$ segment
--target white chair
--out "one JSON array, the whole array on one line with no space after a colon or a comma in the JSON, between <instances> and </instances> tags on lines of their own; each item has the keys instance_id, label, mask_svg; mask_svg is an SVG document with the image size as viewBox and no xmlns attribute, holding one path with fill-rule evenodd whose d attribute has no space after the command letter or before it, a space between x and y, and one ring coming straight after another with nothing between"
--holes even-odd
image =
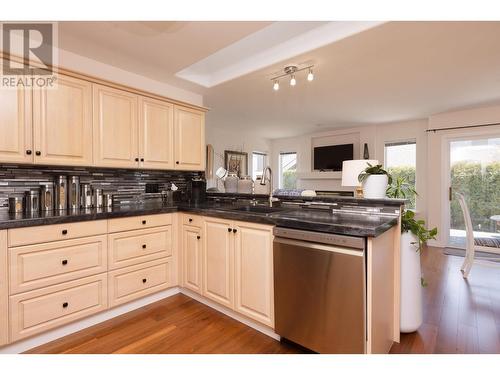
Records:
<instances>
[{"instance_id":1,"label":"white chair","mask_svg":"<svg viewBox=\"0 0 500 375\"><path fill-rule=\"evenodd\" d=\"M499 261L498 257L482 257L479 259L475 259L475 252L478 251L495 254L500 254L500 238L474 238L474 235L472 223L468 207L464 195L460 193L456 193L457 198L461 207L463 213L466 230L466 250L465 259L461 268L462 273L464 278L467 278L472 267L473 263L479 263L487 266L500 267L500 263L492 262L493 260Z\"/></svg>"}]
</instances>

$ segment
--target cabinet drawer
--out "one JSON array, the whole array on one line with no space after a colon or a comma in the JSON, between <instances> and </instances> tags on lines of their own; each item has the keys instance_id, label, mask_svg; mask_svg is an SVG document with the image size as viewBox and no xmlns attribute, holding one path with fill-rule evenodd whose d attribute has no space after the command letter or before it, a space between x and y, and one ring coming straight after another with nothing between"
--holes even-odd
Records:
<instances>
[{"instance_id":1,"label":"cabinet drawer","mask_svg":"<svg viewBox=\"0 0 500 375\"><path fill-rule=\"evenodd\" d=\"M12 342L76 320L107 309L107 286L106 273L82 279L24 293L10 297L9 303L10 315L10 331Z\"/></svg>"},{"instance_id":2,"label":"cabinet drawer","mask_svg":"<svg viewBox=\"0 0 500 375\"><path fill-rule=\"evenodd\" d=\"M43 244L16 247L9 249L10 289L10 294L14 294L100 273L107 271L107 235L88 237L78 239L52 242Z\"/></svg>"},{"instance_id":3,"label":"cabinet drawer","mask_svg":"<svg viewBox=\"0 0 500 375\"><path fill-rule=\"evenodd\" d=\"M172 214L159 214L155 215L148 215L129 217L125 218L113 219L109 220L108 224L109 232L110 233L140 229L160 226L171 225L172 223Z\"/></svg>"},{"instance_id":4,"label":"cabinet drawer","mask_svg":"<svg viewBox=\"0 0 500 375\"><path fill-rule=\"evenodd\" d=\"M115 306L162 290L171 286L171 259L162 259L109 272L109 306Z\"/></svg>"},{"instance_id":5,"label":"cabinet drawer","mask_svg":"<svg viewBox=\"0 0 500 375\"><path fill-rule=\"evenodd\" d=\"M72 223L51 225L31 227L12 229L8 229L8 243L9 247L48 242L75 238L98 235L107 233L107 220L100 220L98 221L93 221Z\"/></svg>"},{"instance_id":6,"label":"cabinet drawer","mask_svg":"<svg viewBox=\"0 0 500 375\"><path fill-rule=\"evenodd\" d=\"M145 262L172 255L172 231L170 225L155 228L122 232L110 234L108 238L109 242L108 252L109 258L109 269L115 269L136 264Z\"/></svg>"},{"instance_id":7,"label":"cabinet drawer","mask_svg":"<svg viewBox=\"0 0 500 375\"><path fill-rule=\"evenodd\" d=\"M182 217L182 224L199 227L201 228L203 224L203 216L186 214L183 214Z\"/></svg>"}]
</instances>

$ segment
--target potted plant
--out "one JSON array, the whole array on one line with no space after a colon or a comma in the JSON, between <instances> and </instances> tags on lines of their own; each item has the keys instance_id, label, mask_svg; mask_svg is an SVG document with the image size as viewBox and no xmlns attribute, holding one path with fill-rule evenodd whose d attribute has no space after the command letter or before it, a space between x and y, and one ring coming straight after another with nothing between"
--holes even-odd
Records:
<instances>
[{"instance_id":1,"label":"potted plant","mask_svg":"<svg viewBox=\"0 0 500 375\"><path fill-rule=\"evenodd\" d=\"M376 165L372 165L367 162L368 166L364 171L359 174L358 179L362 183L363 189L363 194L364 198L370 198L374 199L386 197L386 192L388 185L392 183L392 177L387 171L383 169L381 164Z\"/></svg>"},{"instance_id":2,"label":"potted plant","mask_svg":"<svg viewBox=\"0 0 500 375\"><path fill-rule=\"evenodd\" d=\"M420 254L425 243L430 239L435 239L437 232L437 227L429 230L425 227L425 220L416 220L414 211L404 209L401 218L401 247L400 258L401 262L400 325L400 332L414 332L421 326L423 318L422 299L422 292L421 288L425 285L421 270ZM394 183L387 188L387 196L393 198L401 198L405 199L417 194L414 188L402 177L398 177Z\"/></svg>"}]
</instances>

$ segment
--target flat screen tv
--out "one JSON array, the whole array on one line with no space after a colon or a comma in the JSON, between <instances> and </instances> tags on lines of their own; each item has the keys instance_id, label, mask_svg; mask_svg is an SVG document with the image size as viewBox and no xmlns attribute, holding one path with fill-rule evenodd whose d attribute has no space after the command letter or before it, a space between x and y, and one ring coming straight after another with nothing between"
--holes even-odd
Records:
<instances>
[{"instance_id":1,"label":"flat screen tv","mask_svg":"<svg viewBox=\"0 0 500 375\"><path fill-rule=\"evenodd\" d=\"M313 157L314 170L327 171L342 171L342 162L346 160L353 160L353 144L343 144L339 145L316 147L314 148Z\"/></svg>"}]
</instances>

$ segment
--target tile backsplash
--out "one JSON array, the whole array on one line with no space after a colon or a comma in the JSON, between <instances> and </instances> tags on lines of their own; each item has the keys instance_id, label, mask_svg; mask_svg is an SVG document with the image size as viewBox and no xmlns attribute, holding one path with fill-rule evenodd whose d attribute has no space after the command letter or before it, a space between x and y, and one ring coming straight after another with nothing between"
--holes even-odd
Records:
<instances>
[{"instance_id":1,"label":"tile backsplash","mask_svg":"<svg viewBox=\"0 0 500 375\"><path fill-rule=\"evenodd\" d=\"M53 182L56 176L61 175L71 176L76 175L80 177L80 183L88 183L97 188L102 188L104 192L109 192L113 194L116 203L131 201L145 195L145 185L151 183L159 185L159 191L165 190L171 183L175 183L181 190L185 190L187 182L193 178L204 178L204 172L167 171L115 169L86 167L35 166L31 165L0 164L0 210L8 210L8 197L12 195L21 194L30 189L35 188L44 183Z\"/></svg>"}]
</instances>

